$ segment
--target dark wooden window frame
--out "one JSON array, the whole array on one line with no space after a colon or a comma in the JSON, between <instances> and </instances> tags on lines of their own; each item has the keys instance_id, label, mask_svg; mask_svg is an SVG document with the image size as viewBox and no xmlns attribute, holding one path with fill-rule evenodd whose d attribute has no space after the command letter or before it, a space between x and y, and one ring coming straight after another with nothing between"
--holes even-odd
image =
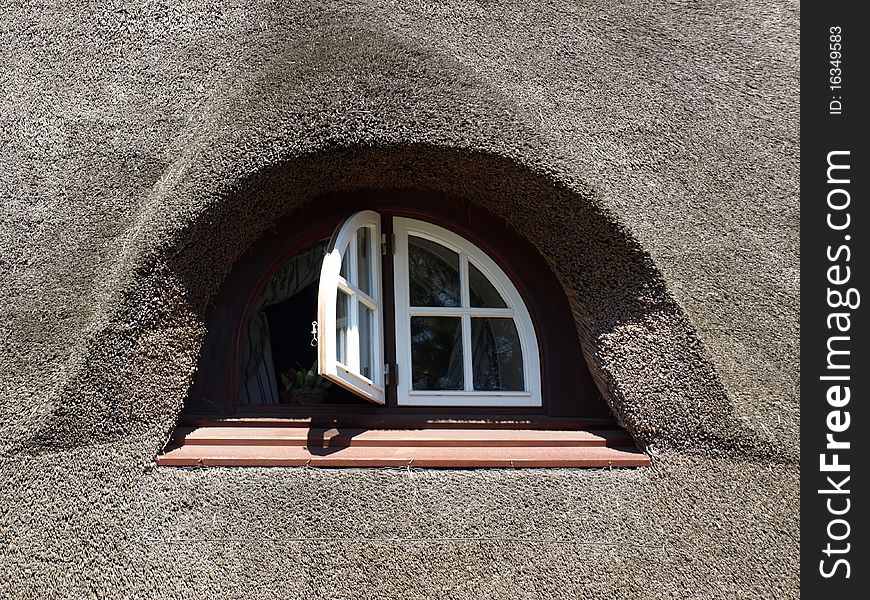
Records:
<instances>
[{"instance_id":1,"label":"dark wooden window frame","mask_svg":"<svg viewBox=\"0 0 870 600\"><path fill-rule=\"evenodd\" d=\"M207 332L193 385L184 408L184 414L244 417L262 415L296 417L325 414L362 413L374 416L391 414L455 416L517 415L560 417L607 418L611 415L597 392L585 361L568 301L545 260L530 243L497 217L461 198L450 197L434 191L406 190L361 190L352 193L326 194L310 202L291 214L261 238L235 265L206 316ZM461 235L486 252L502 269L515 285L530 313L537 335L541 364L543 407L428 407L396 406L396 386L388 386L386 405L329 405L311 406L271 405L239 405L239 361L244 326L259 295L276 271L296 254L319 239L328 238L346 217L360 210L373 210L382 214L382 233L391 233L392 217L401 216L427 221ZM387 360L395 356L394 309L392 294L384 294L384 349ZM385 256L382 265L385 289L391 289L393 281L392 256Z\"/></svg>"}]
</instances>

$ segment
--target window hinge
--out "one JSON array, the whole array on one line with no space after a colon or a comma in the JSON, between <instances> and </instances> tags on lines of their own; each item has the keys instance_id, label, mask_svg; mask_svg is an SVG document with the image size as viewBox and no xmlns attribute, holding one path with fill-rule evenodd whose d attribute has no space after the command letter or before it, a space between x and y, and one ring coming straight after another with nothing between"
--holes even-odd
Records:
<instances>
[{"instance_id":1,"label":"window hinge","mask_svg":"<svg viewBox=\"0 0 870 600\"><path fill-rule=\"evenodd\" d=\"M391 234L381 233L381 247L382 255L393 255L395 252L395 234L389 233Z\"/></svg>"},{"instance_id":2,"label":"window hinge","mask_svg":"<svg viewBox=\"0 0 870 600\"><path fill-rule=\"evenodd\" d=\"M397 365L385 364L384 367L384 385L387 386L399 383L397 375L398 370Z\"/></svg>"}]
</instances>

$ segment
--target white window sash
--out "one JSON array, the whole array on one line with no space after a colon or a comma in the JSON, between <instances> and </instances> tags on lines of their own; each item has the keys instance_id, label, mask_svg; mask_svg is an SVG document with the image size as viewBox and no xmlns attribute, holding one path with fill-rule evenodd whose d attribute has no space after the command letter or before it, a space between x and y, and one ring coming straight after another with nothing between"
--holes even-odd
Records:
<instances>
[{"instance_id":1,"label":"white window sash","mask_svg":"<svg viewBox=\"0 0 870 600\"><path fill-rule=\"evenodd\" d=\"M394 275L396 358L398 370L398 404L409 406L489 406L538 407L542 405L539 350L533 322L520 294L502 269L478 247L454 233L432 224L412 219L396 217L393 221L395 240ZM448 316L461 318L462 322L463 378L465 390L411 390L412 378L411 316ZM470 322L472 317L511 318L516 325L523 359L524 391L473 390L473 363ZM457 253L460 259L461 307L410 307L408 260L409 235L426 239L442 245ZM468 267L470 260L497 290L507 305L507 309L480 308L470 307Z\"/></svg>"},{"instance_id":2,"label":"white window sash","mask_svg":"<svg viewBox=\"0 0 870 600\"><path fill-rule=\"evenodd\" d=\"M384 363L382 334L383 330L382 299L380 261L380 216L374 211L363 211L354 214L341 224L333 236L323 261L318 294L318 372L324 377L346 389L376 404L385 404L385 397L382 368ZM369 377L363 376L360 364L359 333L359 309L360 303L373 312L371 331L372 372ZM336 302L339 289L350 297L348 313L347 344L347 365L338 360L336 333ZM369 244L371 295L365 293L358 287L357 232L362 227L369 227ZM348 257L348 279L340 275L342 259L346 252Z\"/></svg>"}]
</instances>

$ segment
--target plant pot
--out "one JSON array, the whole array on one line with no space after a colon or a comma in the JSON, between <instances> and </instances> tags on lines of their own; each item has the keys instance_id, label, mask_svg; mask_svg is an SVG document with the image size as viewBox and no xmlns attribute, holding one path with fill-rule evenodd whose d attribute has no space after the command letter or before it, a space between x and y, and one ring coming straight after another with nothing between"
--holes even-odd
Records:
<instances>
[{"instance_id":1,"label":"plant pot","mask_svg":"<svg viewBox=\"0 0 870 600\"><path fill-rule=\"evenodd\" d=\"M315 388L308 389L294 389L282 391L280 394L281 403L301 405L321 404L326 400L328 393L327 389Z\"/></svg>"}]
</instances>

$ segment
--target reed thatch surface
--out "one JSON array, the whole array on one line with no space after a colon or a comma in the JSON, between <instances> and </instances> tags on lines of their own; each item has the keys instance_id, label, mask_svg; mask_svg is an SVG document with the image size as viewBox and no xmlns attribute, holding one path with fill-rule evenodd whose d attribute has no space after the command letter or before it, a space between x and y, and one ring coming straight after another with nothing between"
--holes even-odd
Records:
<instances>
[{"instance_id":1,"label":"reed thatch surface","mask_svg":"<svg viewBox=\"0 0 870 600\"><path fill-rule=\"evenodd\" d=\"M0 21L0 266L0 399L2 595L190 597L536 597L541 596L788 597L797 595L798 295L798 10L795 3L609 2L531 6L521 2L249 2L159 2L100 5L9 2ZM640 442L669 450L647 471L316 472L293 469L171 471L150 466L183 404L202 336L203 313L234 261L270 226L318 193L362 187L436 188L480 203L534 242L565 288L600 389L622 423Z\"/></svg>"}]
</instances>

